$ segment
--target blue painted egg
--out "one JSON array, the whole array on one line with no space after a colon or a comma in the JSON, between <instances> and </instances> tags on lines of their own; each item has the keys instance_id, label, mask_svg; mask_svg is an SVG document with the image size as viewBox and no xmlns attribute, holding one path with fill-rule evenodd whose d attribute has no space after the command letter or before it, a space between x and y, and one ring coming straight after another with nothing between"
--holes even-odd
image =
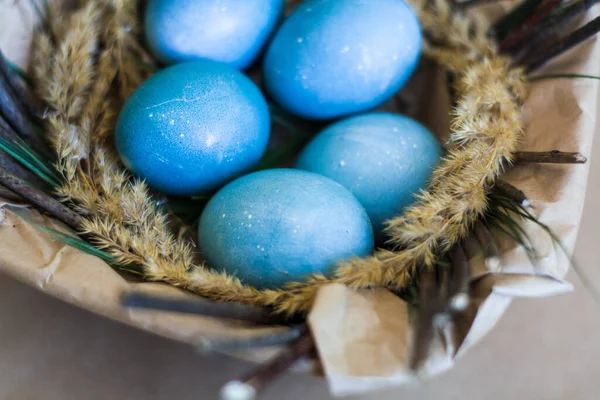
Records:
<instances>
[{"instance_id":1,"label":"blue painted egg","mask_svg":"<svg viewBox=\"0 0 600 400\"><path fill-rule=\"evenodd\" d=\"M209 265L216 269L225 271L239 278L245 283L258 288L270 288L281 287L288 282L299 281L314 273L330 273L341 260L368 255L373 251L373 234L371 224L364 209L353 195L342 186L326 177L309 172L291 169L274 169L254 173L238 179L221 189L209 202L200 219L198 237L199 246Z\"/></svg>"},{"instance_id":2,"label":"blue painted egg","mask_svg":"<svg viewBox=\"0 0 600 400\"><path fill-rule=\"evenodd\" d=\"M253 62L261 51L281 17L284 9L284 0L150 0L147 5L145 16L145 32L148 45L155 57L168 64L201 59L208 59L226 63L237 69L244 69Z\"/></svg>"},{"instance_id":3,"label":"blue painted egg","mask_svg":"<svg viewBox=\"0 0 600 400\"><path fill-rule=\"evenodd\" d=\"M407 117L388 113L368 113L343 120L330 126L317 135L303 150L296 162L296 167L324 175L340 183L354 194L365 208L371 219L377 239L381 240L385 221L401 213L404 207L414 202L414 195L426 186L434 168L440 161L442 149L435 136L421 124Z\"/></svg>"},{"instance_id":4,"label":"blue painted egg","mask_svg":"<svg viewBox=\"0 0 600 400\"><path fill-rule=\"evenodd\" d=\"M252 81L241 73L223 64L210 61L197 61L170 67L154 75L134 92L127 101L119 116L116 129L116 147L125 165L138 176L145 179L149 186L167 194L184 196L205 193L216 189L253 168L260 159L266 148L270 131L270 119L265 99Z\"/></svg>"},{"instance_id":5,"label":"blue painted egg","mask_svg":"<svg viewBox=\"0 0 600 400\"><path fill-rule=\"evenodd\" d=\"M276 102L289 112L311 119L331 119L368 110L382 104L401 88L416 68L421 50L422 36L418 20L409 5L402 0L308 0L301 4L285 22L275 36L268 49L264 65L264 79L266 89Z\"/></svg>"}]
</instances>

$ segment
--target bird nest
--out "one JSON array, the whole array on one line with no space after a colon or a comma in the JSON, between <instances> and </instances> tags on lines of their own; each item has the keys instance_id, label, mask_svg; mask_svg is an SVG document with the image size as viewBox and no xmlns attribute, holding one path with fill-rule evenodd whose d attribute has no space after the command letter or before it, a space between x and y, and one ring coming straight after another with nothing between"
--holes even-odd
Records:
<instances>
[{"instance_id":1,"label":"bird nest","mask_svg":"<svg viewBox=\"0 0 600 400\"><path fill-rule=\"evenodd\" d=\"M141 275L146 280L164 282L214 300L260 306L285 319L308 313L320 288L336 282L353 289L384 287L407 297L411 290L425 287L426 275L450 259L453 281L447 294L448 307L462 308L461 303L469 295L468 272L465 263L466 241L473 233L490 262L497 256L489 230L494 224L523 242L518 229L511 224L515 217L536 220L528 210L524 194L499 178L515 161L580 163L586 160L579 154L557 152L520 154L517 150L524 133L522 110L531 74L547 61L594 34L599 29L597 19L561 39L553 41L555 33L594 3L585 1L571 3L559 9L560 1L526 1L493 26L477 13L466 12L475 2L456 3L448 0L409 0L420 21L425 39L424 54L445 69L452 102L450 136L446 155L413 205L387 223L388 246L369 257L343 262L331 276L315 275L280 289L259 289L242 284L239 279L196 262L193 246L188 238L173 234L171 217L158 196L124 169L115 153L112 137L118 113L126 98L155 70L155 63L138 40L140 31L137 1L88 0L74 10L58 3L49 7L34 38L31 59L31 83L44 111L40 119L48 141L42 141L25 123L26 118L39 118L40 105L24 96L13 105L23 113L14 113L11 124L20 137L1 141L4 150L25 165L30 182L39 182L36 186L25 184L15 171L2 170L1 183L74 229L79 239L51 229L51 234L75 247L98 256L117 268Z\"/></svg>"}]
</instances>

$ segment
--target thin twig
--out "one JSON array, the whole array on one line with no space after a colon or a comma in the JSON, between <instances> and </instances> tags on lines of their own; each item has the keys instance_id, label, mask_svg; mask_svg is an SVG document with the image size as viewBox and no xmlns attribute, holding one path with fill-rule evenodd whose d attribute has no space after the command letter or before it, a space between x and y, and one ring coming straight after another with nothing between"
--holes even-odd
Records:
<instances>
[{"instance_id":1,"label":"thin twig","mask_svg":"<svg viewBox=\"0 0 600 400\"><path fill-rule=\"evenodd\" d=\"M223 318L241 320L262 324L287 324L281 317L273 314L271 309L267 308L262 308L249 306L237 303L220 303L198 298L179 298L153 295L136 292L130 292L124 294L121 300L122 306L127 308L148 309L209 316Z\"/></svg>"},{"instance_id":2,"label":"thin twig","mask_svg":"<svg viewBox=\"0 0 600 400\"><path fill-rule=\"evenodd\" d=\"M458 312L463 311L469 306L470 298L470 273L468 260L463 245L457 243L450 252L450 257L452 265L451 274L450 272L451 277L449 285L449 306L452 311Z\"/></svg>"},{"instance_id":3,"label":"thin twig","mask_svg":"<svg viewBox=\"0 0 600 400\"><path fill-rule=\"evenodd\" d=\"M552 36L562 32L575 18L581 15L594 5L600 1L600 0L581 0L563 8L548 17L534 28L513 50L513 54L516 54L514 63L517 65L522 64L527 58L529 54L534 53L539 49L544 48L543 43Z\"/></svg>"},{"instance_id":4,"label":"thin twig","mask_svg":"<svg viewBox=\"0 0 600 400\"><path fill-rule=\"evenodd\" d=\"M36 151L40 154L47 155L49 154L47 146L43 145L40 138L33 128L25 113L20 107L14 98L6 80L4 79L2 74L0 74L0 114L21 138Z\"/></svg>"},{"instance_id":5,"label":"thin twig","mask_svg":"<svg viewBox=\"0 0 600 400\"><path fill-rule=\"evenodd\" d=\"M504 52L514 47L523 41L526 36L535 29L542 19L549 15L552 11L562 3L562 0L550 0L545 2L526 20L518 27L507 35L498 46L499 52Z\"/></svg>"},{"instance_id":6,"label":"thin twig","mask_svg":"<svg viewBox=\"0 0 600 400\"><path fill-rule=\"evenodd\" d=\"M438 299L439 295L439 287L436 280L434 271L422 271L419 278L419 305L416 320L413 326L413 342L409 356L409 368L414 371L419 370L423 363L427 358L429 351L429 345L434 334L433 320L439 309Z\"/></svg>"},{"instance_id":7,"label":"thin twig","mask_svg":"<svg viewBox=\"0 0 600 400\"><path fill-rule=\"evenodd\" d=\"M525 72L530 73L536 70L552 59L574 47L593 36L600 31L600 17L596 17L595 19L563 38L546 50L526 66Z\"/></svg>"},{"instance_id":8,"label":"thin twig","mask_svg":"<svg viewBox=\"0 0 600 400\"><path fill-rule=\"evenodd\" d=\"M305 323L300 325L273 332L248 337L238 338L203 338L198 341L196 348L202 352L213 351L222 351L241 350L265 347L286 345L300 338L303 334L307 332L307 327Z\"/></svg>"},{"instance_id":9,"label":"thin twig","mask_svg":"<svg viewBox=\"0 0 600 400\"><path fill-rule=\"evenodd\" d=\"M0 150L0 168L4 168L13 174L27 182L33 185L37 188L43 191L48 188L47 183L15 161L14 159L4 152L5 151Z\"/></svg>"},{"instance_id":10,"label":"thin twig","mask_svg":"<svg viewBox=\"0 0 600 400\"><path fill-rule=\"evenodd\" d=\"M250 400L256 398L258 393L283 373L297 360L305 356L309 356L315 349L314 341L307 331L301 338L284 350L276 357L272 360L262 365L241 379L228 382L221 390L221 399L226 400Z\"/></svg>"},{"instance_id":11,"label":"thin twig","mask_svg":"<svg viewBox=\"0 0 600 400\"><path fill-rule=\"evenodd\" d=\"M15 73L1 50L0 51L0 76L3 76L11 90L14 98L18 101L22 109L28 113L31 118L35 117L39 115L38 109L34 104L30 94L27 89L20 80L19 76Z\"/></svg>"},{"instance_id":12,"label":"thin twig","mask_svg":"<svg viewBox=\"0 0 600 400\"><path fill-rule=\"evenodd\" d=\"M64 223L76 231L80 230L82 225L82 220L80 216L59 202L23 180L5 168L0 168L0 184L11 190L25 199L35 206L47 212L52 216Z\"/></svg>"},{"instance_id":13,"label":"thin twig","mask_svg":"<svg viewBox=\"0 0 600 400\"><path fill-rule=\"evenodd\" d=\"M488 269L493 272L499 271L500 263L500 252L493 236L483 221L479 220L475 223L473 231L476 238L483 250L485 255L485 263Z\"/></svg>"},{"instance_id":14,"label":"thin twig","mask_svg":"<svg viewBox=\"0 0 600 400\"><path fill-rule=\"evenodd\" d=\"M504 16L490 28L489 34L493 36L500 41L504 39L508 33L514 30L526 20L535 10L543 0L524 0L510 12Z\"/></svg>"},{"instance_id":15,"label":"thin twig","mask_svg":"<svg viewBox=\"0 0 600 400\"><path fill-rule=\"evenodd\" d=\"M58 177L55 171L45 163L38 154L33 151L18 135L14 130L4 119L0 114L0 147L29 170L39 178L44 180L47 183L38 187L42 187L48 184L53 186L58 184ZM8 148L11 148L15 153L12 155ZM36 179L30 181L33 183L40 181Z\"/></svg>"},{"instance_id":16,"label":"thin twig","mask_svg":"<svg viewBox=\"0 0 600 400\"><path fill-rule=\"evenodd\" d=\"M587 162L587 158L581 154L576 152L562 152L558 150L551 150L553 151L541 152L516 152L515 154L514 161L520 163L546 163L569 164L582 164Z\"/></svg>"},{"instance_id":17,"label":"thin twig","mask_svg":"<svg viewBox=\"0 0 600 400\"><path fill-rule=\"evenodd\" d=\"M508 197L514 201L518 204L524 207L528 207L530 203L524 192L505 181L500 179L499 178L496 182L495 188L501 191Z\"/></svg>"},{"instance_id":18,"label":"thin twig","mask_svg":"<svg viewBox=\"0 0 600 400\"><path fill-rule=\"evenodd\" d=\"M455 1L454 4L458 9L465 10L473 7L480 6L493 3L497 3L503 0L465 0L463 1Z\"/></svg>"},{"instance_id":19,"label":"thin twig","mask_svg":"<svg viewBox=\"0 0 600 400\"><path fill-rule=\"evenodd\" d=\"M578 78L589 79L600 80L600 76L596 76L583 74L565 73L559 73L555 74L541 74L528 77L528 82L532 82L551 79L580 79Z\"/></svg>"}]
</instances>

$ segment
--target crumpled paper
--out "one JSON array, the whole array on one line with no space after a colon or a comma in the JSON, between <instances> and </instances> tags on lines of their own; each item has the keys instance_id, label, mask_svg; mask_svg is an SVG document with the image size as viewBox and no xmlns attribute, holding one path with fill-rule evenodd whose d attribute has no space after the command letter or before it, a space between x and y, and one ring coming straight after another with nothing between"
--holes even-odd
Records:
<instances>
[{"instance_id":1,"label":"crumpled paper","mask_svg":"<svg viewBox=\"0 0 600 400\"><path fill-rule=\"evenodd\" d=\"M37 222L61 227L37 212L23 207L19 200L0 191L0 270L34 287L85 309L170 338L192 344L204 337L236 337L260 334L277 328L253 326L242 322L158 312L123 310L118 303L121 293L131 289L183 296L191 295L164 284L142 282L133 277L119 274L102 261L56 242L20 218L18 212ZM405 366L410 344L410 316L403 302L383 289L355 293L337 285L331 285L320 292L309 320L332 392L337 395L362 392L405 383L412 379ZM563 280L569 264L564 254L556 252L549 237L530 224L529 230L542 257L536 271L522 250L506 241L500 271L493 274L481 265L473 273L473 301L467 317L460 321L451 321L460 329L448 329L442 326L437 330L425 369L426 374L441 373L491 329L515 297L543 297L569 292L572 286ZM552 150L577 151L589 157L593 136L597 129L598 81L588 79L541 80L533 84L523 112L529 125L521 150L543 151ZM584 165L538 165L516 166L505 178L526 193L537 216L554 230L568 251L573 248L582 210L590 162ZM0 2L0 48L11 60L24 67L26 63L31 35L36 16L29 2ZM428 96L416 111L434 131L444 138L448 132L447 94L443 74L437 74L426 80ZM563 55L539 73L561 72L600 75L600 45L596 39L590 39L576 49ZM255 361L262 361L274 355L278 348L236 354Z\"/></svg>"}]
</instances>

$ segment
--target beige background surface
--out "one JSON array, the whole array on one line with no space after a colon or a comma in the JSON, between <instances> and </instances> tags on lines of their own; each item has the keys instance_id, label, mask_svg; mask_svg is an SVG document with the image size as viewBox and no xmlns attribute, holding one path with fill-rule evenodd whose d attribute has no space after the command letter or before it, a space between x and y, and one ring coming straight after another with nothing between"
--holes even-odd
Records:
<instances>
[{"instance_id":1,"label":"beige background surface","mask_svg":"<svg viewBox=\"0 0 600 400\"><path fill-rule=\"evenodd\" d=\"M244 373L251 364L216 355L204 356L197 355L187 346L165 340L102 318L51 298L4 276L0 276L0 399L46 399L217 399L218 389L227 379ZM392 392L376 394L360 399L525 399L572 400L597 399L600 395L600 306L582 286L577 276L572 271L569 276L575 287L574 293L553 298L516 300L494 330L461 359L453 370L438 378ZM600 178L600 140L596 140L589 186L581 229L574 258L596 286L600 288L600 271L597 254L600 219L600 186L596 184ZM264 395L263 399L328 399L327 388L324 380L301 375L287 374Z\"/></svg>"}]
</instances>

